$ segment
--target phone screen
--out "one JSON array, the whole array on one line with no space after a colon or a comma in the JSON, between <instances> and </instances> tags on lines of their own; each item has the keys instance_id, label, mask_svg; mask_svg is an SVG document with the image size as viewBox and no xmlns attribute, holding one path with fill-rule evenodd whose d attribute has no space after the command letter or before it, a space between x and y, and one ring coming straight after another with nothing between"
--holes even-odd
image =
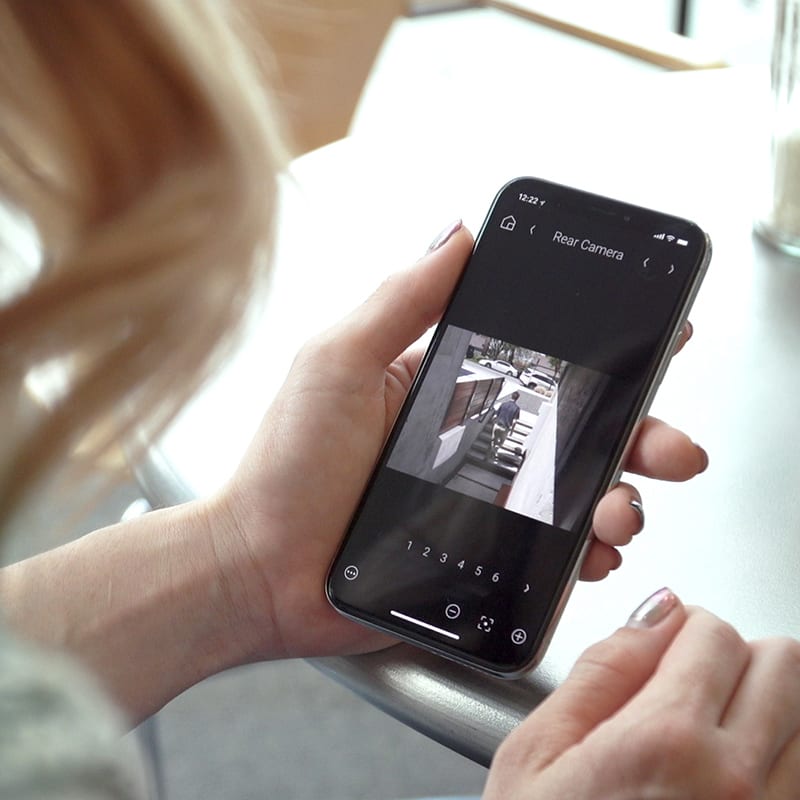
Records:
<instances>
[{"instance_id":1,"label":"phone screen","mask_svg":"<svg viewBox=\"0 0 800 800\"><path fill-rule=\"evenodd\" d=\"M595 505L617 477L624 450L660 379L709 259L708 237L692 222L536 179L522 177L506 185L497 196L333 566L326 585L330 601L343 613L450 657L499 675L516 676L539 660L585 552Z\"/></svg>"}]
</instances>

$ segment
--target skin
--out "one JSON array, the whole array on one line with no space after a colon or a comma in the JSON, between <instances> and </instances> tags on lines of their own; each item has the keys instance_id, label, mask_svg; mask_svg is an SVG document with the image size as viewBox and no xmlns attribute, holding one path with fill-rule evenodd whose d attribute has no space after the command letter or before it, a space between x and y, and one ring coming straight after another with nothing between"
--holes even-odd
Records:
<instances>
[{"instance_id":1,"label":"skin","mask_svg":"<svg viewBox=\"0 0 800 800\"><path fill-rule=\"evenodd\" d=\"M407 348L437 319L472 246L470 234L458 228L446 244L388 282L348 318L304 347L232 480L213 498L155 512L97 532L1 571L0 600L7 622L27 637L71 651L99 677L134 722L151 714L190 685L227 667L259 659L355 653L389 645L392 641L340 617L326 604L323 578L360 492L419 362L419 351ZM800 646L788 638L746 643L732 628L703 610L686 608L668 592L645 615L585 652L567 680L510 735L497 752L487 783L485 800L692 798L796 798L800 773ZM642 425L626 465L630 471L668 480L686 480L706 468L707 454L682 433L652 418ZM594 521L596 538L581 577L598 580L620 564L618 549L640 530L642 519L629 502L639 498L634 486L619 484L599 504Z\"/></svg>"},{"instance_id":2,"label":"skin","mask_svg":"<svg viewBox=\"0 0 800 800\"><path fill-rule=\"evenodd\" d=\"M567 797L571 800L661 800L707 798L780 800L798 797L800 774L800 645L792 639L773 639L747 643L729 625L703 609L685 608L675 597L675 606L651 626L623 628L585 652L566 681L506 739L495 755L483 800L518 800Z\"/></svg>"},{"instance_id":3,"label":"skin","mask_svg":"<svg viewBox=\"0 0 800 800\"><path fill-rule=\"evenodd\" d=\"M413 343L438 318L471 247L471 236L461 228L441 248L391 280L349 318L305 346L233 479L214 498L156 512L88 535L79 540L0 571L0 603L5 621L26 637L70 651L91 669L136 723L194 683L227 667L259 659L363 652L392 642L335 614L323 598L323 578L353 508L420 360ZM500 747L490 773L484 800L691 798L797 798L800 773L800 652L797 643L786 638L747 643L726 624L701 609L687 609L676 599L644 625L627 626L583 654L570 676ZM287 114L297 148L303 150L341 136L380 38L401 4L348 1L340 4L348 14L370 10L377 21L366 45L364 25L353 26L347 13L330 29L326 63L347 62L351 80L342 82L340 70L303 67L303 42L278 31L279 86L294 103ZM707 467L707 455L687 437L657 419L644 421L626 464L626 471L664 480L687 480ZM634 486L621 482L598 506L594 520L595 538L580 577L598 581L622 563L619 551L642 527L642 518L630 502L640 498ZM314 29L313 47L320 48L320 30ZM302 95L313 99L306 107L296 101ZM352 33L363 46L354 51Z\"/></svg>"},{"instance_id":4,"label":"skin","mask_svg":"<svg viewBox=\"0 0 800 800\"><path fill-rule=\"evenodd\" d=\"M229 507L236 524L236 538L248 541L253 552L267 555L260 569L266 574L276 562L285 564L282 590L271 593L275 617L292 621L280 643L285 655L295 656L321 644L315 632L313 644L305 640L311 618L332 637L322 642L322 652L331 653L350 640L353 648L372 647L372 637L335 613L321 597L324 576L334 552L331 542L338 542L373 467L374 461L414 377L421 355L420 349L408 349L439 317L473 244L471 235L462 228L441 248L404 273L391 277L372 298L332 330L310 342L298 356L296 364L235 477L219 499ZM686 481L707 466L706 453L684 434L652 418L640 430L629 460L645 475ZM629 502L640 497L633 487L621 483L600 503L595 520L595 540L580 577L597 581L619 566L621 559L616 547L626 543L641 529L641 518ZM278 531L275 548L264 549L262 540L252 543L253 531ZM315 455L314 492L307 491L309 475L308 451ZM284 542L292 540L295 545L284 550ZM266 497L272 498L268 505L257 500Z\"/></svg>"},{"instance_id":5,"label":"skin","mask_svg":"<svg viewBox=\"0 0 800 800\"><path fill-rule=\"evenodd\" d=\"M146 515L103 530L3 570L0 574L0 600L8 623L30 638L71 651L97 675L134 722L152 713L193 683L228 667L255 660L357 653L389 645L392 641L341 617L329 606L323 592L325 574L389 428L410 385L421 355L413 343L438 319L472 247L472 236L459 227L443 245L406 271L391 277L371 298L332 329L314 338L302 349L232 480L214 497ZM628 467L651 477L685 481L706 467L707 455L684 434L651 419L640 430ZM620 564L618 550L641 528L641 519L629 502L639 496L633 487L621 483L600 503L595 520L596 539L581 577L597 581Z\"/></svg>"}]
</instances>

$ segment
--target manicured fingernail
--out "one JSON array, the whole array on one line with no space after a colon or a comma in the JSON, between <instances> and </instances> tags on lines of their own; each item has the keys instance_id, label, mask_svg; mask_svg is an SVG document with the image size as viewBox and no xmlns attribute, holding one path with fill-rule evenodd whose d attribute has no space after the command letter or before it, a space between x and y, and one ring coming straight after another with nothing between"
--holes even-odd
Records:
<instances>
[{"instance_id":1,"label":"manicured fingernail","mask_svg":"<svg viewBox=\"0 0 800 800\"><path fill-rule=\"evenodd\" d=\"M458 219L443 229L433 240L426 251L426 255L431 253L440 248L462 227L463 223L461 219Z\"/></svg>"},{"instance_id":2,"label":"manicured fingernail","mask_svg":"<svg viewBox=\"0 0 800 800\"><path fill-rule=\"evenodd\" d=\"M706 451L700 445L695 445L700 453L702 461L700 469L698 470L698 474L705 472L709 465L709 457Z\"/></svg>"},{"instance_id":3,"label":"manicured fingernail","mask_svg":"<svg viewBox=\"0 0 800 800\"><path fill-rule=\"evenodd\" d=\"M631 615L627 623L627 627L642 628L651 628L663 621L678 604L678 598L671 590L665 587L656 592L644 601Z\"/></svg>"},{"instance_id":4,"label":"manicured fingernail","mask_svg":"<svg viewBox=\"0 0 800 800\"><path fill-rule=\"evenodd\" d=\"M640 524L639 531L643 530L645 523L645 515L644 511L643 506L640 500L636 499L631 499L629 502L630 507L634 509L638 515L640 520Z\"/></svg>"}]
</instances>

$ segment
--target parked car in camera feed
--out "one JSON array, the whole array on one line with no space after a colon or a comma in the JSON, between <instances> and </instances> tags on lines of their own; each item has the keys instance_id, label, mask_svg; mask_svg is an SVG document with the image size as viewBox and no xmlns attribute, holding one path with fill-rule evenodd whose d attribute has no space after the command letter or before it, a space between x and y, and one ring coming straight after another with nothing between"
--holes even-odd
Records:
<instances>
[{"instance_id":1,"label":"parked car in camera feed","mask_svg":"<svg viewBox=\"0 0 800 800\"><path fill-rule=\"evenodd\" d=\"M478 364L510 376L517 378L519 377L519 371L510 363L504 360L483 358L478 360Z\"/></svg>"},{"instance_id":2,"label":"parked car in camera feed","mask_svg":"<svg viewBox=\"0 0 800 800\"><path fill-rule=\"evenodd\" d=\"M533 369L529 368L523 371L519 378L520 382L528 388L540 389L549 396L554 393L557 387L557 383L552 377Z\"/></svg>"}]
</instances>

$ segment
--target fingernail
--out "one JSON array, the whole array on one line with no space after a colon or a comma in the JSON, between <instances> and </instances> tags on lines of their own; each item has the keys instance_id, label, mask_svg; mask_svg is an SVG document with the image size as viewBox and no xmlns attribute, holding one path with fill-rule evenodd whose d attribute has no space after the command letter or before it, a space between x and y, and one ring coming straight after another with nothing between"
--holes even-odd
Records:
<instances>
[{"instance_id":1,"label":"fingernail","mask_svg":"<svg viewBox=\"0 0 800 800\"><path fill-rule=\"evenodd\" d=\"M689 341L693 335L694 329L691 321L687 320L684 325L683 329L682 334L684 338L684 343Z\"/></svg>"},{"instance_id":2,"label":"fingernail","mask_svg":"<svg viewBox=\"0 0 800 800\"><path fill-rule=\"evenodd\" d=\"M640 519L640 531L644 528L645 522L645 515L644 511L643 506L640 500L636 499L630 499L629 504L637 513Z\"/></svg>"},{"instance_id":3,"label":"fingernail","mask_svg":"<svg viewBox=\"0 0 800 800\"><path fill-rule=\"evenodd\" d=\"M426 252L426 255L431 253L440 248L462 227L463 222L460 218L443 229L433 240L430 244Z\"/></svg>"},{"instance_id":4,"label":"fingernail","mask_svg":"<svg viewBox=\"0 0 800 800\"><path fill-rule=\"evenodd\" d=\"M663 621L678 604L678 598L670 589L665 587L657 591L641 604L630 616L627 623L627 627L640 628L651 628Z\"/></svg>"},{"instance_id":5,"label":"fingernail","mask_svg":"<svg viewBox=\"0 0 800 800\"><path fill-rule=\"evenodd\" d=\"M702 461L701 462L701 466L697 474L705 472L709 465L709 457L705 449L698 445L695 445L700 453Z\"/></svg>"}]
</instances>

